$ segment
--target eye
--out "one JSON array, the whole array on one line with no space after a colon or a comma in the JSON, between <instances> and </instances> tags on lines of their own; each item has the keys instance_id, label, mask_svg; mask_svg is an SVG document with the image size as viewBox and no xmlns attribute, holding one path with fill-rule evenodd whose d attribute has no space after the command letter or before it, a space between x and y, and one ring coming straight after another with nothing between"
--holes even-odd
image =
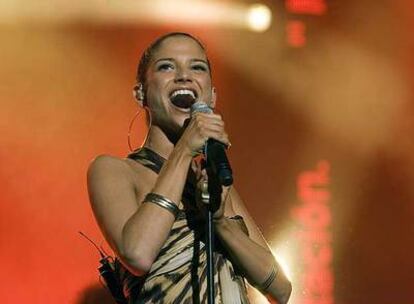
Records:
<instances>
[{"instance_id":1,"label":"eye","mask_svg":"<svg viewBox=\"0 0 414 304\"><path fill-rule=\"evenodd\" d=\"M168 63L163 63L159 65L157 69L157 70L162 71L166 71L170 70L174 68L172 64Z\"/></svg>"},{"instance_id":2,"label":"eye","mask_svg":"<svg viewBox=\"0 0 414 304\"><path fill-rule=\"evenodd\" d=\"M199 71L207 71L207 67L201 64L197 64L197 65L192 66L192 69Z\"/></svg>"}]
</instances>

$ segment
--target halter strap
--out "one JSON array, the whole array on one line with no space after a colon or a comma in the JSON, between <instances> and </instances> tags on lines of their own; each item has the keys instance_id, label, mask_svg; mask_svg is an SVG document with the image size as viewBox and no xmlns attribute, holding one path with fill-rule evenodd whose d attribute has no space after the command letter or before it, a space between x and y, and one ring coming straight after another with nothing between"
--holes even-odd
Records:
<instances>
[{"instance_id":1,"label":"halter strap","mask_svg":"<svg viewBox=\"0 0 414 304\"><path fill-rule=\"evenodd\" d=\"M126 157L134 160L138 162L144 166L152 170L156 173L159 174L160 170L161 170L162 166L166 160L161 156L149 148L143 147L139 149L139 150L132 153Z\"/></svg>"}]
</instances>

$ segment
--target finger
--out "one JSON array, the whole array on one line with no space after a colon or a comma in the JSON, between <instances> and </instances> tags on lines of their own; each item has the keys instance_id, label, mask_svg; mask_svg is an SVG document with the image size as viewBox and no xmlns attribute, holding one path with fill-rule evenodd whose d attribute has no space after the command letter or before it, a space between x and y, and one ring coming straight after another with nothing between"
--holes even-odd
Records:
<instances>
[{"instance_id":1,"label":"finger","mask_svg":"<svg viewBox=\"0 0 414 304\"><path fill-rule=\"evenodd\" d=\"M223 121L222 116L219 114L214 113L210 113L207 117L211 119L219 121Z\"/></svg>"},{"instance_id":2,"label":"finger","mask_svg":"<svg viewBox=\"0 0 414 304\"><path fill-rule=\"evenodd\" d=\"M220 124L208 123L204 123L203 126L205 130L221 132L224 132L224 125Z\"/></svg>"},{"instance_id":3,"label":"finger","mask_svg":"<svg viewBox=\"0 0 414 304\"><path fill-rule=\"evenodd\" d=\"M192 117L198 117L196 116L204 117L208 117L217 118L221 119L222 116L219 114L213 113L197 112L192 114Z\"/></svg>"},{"instance_id":4,"label":"finger","mask_svg":"<svg viewBox=\"0 0 414 304\"><path fill-rule=\"evenodd\" d=\"M227 134L223 132L211 131L207 132L205 134L208 138L212 138L218 141L219 141L227 146L229 146L230 142Z\"/></svg>"},{"instance_id":5,"label":"finger","mask_svg":"<svg viewBox=\"0 0 414 304\"><path fill-rule=\"evenodd\" d=\"M200 120L204 122L215 124L223 124L224 126L224 122L222 119L221 115L212 113L196 113L192 116L194 120Z\"/></svg>"},{"instance_id":6,"label":"finger","mask_svg":"<svg viewBox=\"0 0 414 304\"><path fill-rule=\"evenodd\" d=\"M232 186L226 186L228 187L223 187L222 198L222 205L224 206L229 198L230 193L231 189Z\"/></svg>"},{"instance_id":7,"label":"finger","mask_svg":"<svg viewBox=\"0 0 414 304\"><path fill-rule=\"evenodd\" d=\"M227 137L227 134L224 129L223 126L217 125L204 125L203 127L202 134L207 136L209 137L216 136L222 134L223 137Z\"/></svg>"}]
</instances>

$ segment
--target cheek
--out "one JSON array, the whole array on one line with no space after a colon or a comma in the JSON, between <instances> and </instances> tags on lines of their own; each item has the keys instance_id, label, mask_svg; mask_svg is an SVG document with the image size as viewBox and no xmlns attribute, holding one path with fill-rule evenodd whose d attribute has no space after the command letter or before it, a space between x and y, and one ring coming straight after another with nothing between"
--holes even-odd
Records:
<instances>
[{"instance_id":1,"label":"cheek","mask_svg":"<svg viewBox=\"0 0 414 304\"><path fill-rule=\"evenodd\" d=\"M212 82L210 77L208 75L204 75L200 81L201 81L206 85L210 85L211 87Z\"/></svg>"},{"instance_id":2,"label":"cheek","mask_svg":"<svg viewBox=\"0 0 414 304\"><path fill-rule=\"evenodd\" d=\"M150 85L147 86L146 91L147 100L160 100L163 92L162 87L163 89L163 84L158 81L152 81L151 80Z\"/></svg>"},{"instance_id":3,"label":"cheek","mask_svg":"<svg viewBox=\"0 0 414 304\"><path fill-rule=\"evenodd\" d=\"M208 77L204 77L198 80L198 81L201 86L202 86L204 93L208 93L211 94L212 84L212 82L210 78Z\"/></svg>"},{"instance_id":4,"label":"cheek","mask_svg":"<svg viewBox=\"0 0 414 304\"><path fill-rule=\"evenodd\" d=\"M204 97L206 98L206 102L211 102L213 98L211 82L206 82L205 86L203 87L205 88L204 93Z\"/></svg>"},{"instance_id":5,"label":"cheek","mask_svg":"<svg viewBox=\"0 0 414 304\"><path fill-rule=\"evenodd\" d=\"M149 89L153 92L157 90L158 90L161 85L161 80L156 78L152 78L147 80L147 85L148 83L147 88Z\"/></svg>"}]
</instances>

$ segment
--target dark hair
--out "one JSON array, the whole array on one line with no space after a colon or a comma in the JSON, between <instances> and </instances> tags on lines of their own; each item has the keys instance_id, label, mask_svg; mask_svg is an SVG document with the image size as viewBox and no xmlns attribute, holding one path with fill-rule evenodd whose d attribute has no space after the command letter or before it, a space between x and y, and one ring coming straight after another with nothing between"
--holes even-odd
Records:
<instances>
[{"instance_id":1,"label":"dark hair","mask_svg":"<svg viewBox=\"0 0 414 304\"><path fill-rule=\"evenodd\" d=\"M146 83L146 73L148 69L148 66L154 54L158 49L163 41L168 38L176 36L184 36L193 39L200 46L202 50L206 52L204 45L202 44L200 40L190 34L183 32L172 32L167 34L163 35L150 44L147 48L143 53L140 60L137 71L136 80L142 84L145 91ZM207 57L207 62L211 77L211 69L209 61Z\"/></svg>"}]
</instances>

